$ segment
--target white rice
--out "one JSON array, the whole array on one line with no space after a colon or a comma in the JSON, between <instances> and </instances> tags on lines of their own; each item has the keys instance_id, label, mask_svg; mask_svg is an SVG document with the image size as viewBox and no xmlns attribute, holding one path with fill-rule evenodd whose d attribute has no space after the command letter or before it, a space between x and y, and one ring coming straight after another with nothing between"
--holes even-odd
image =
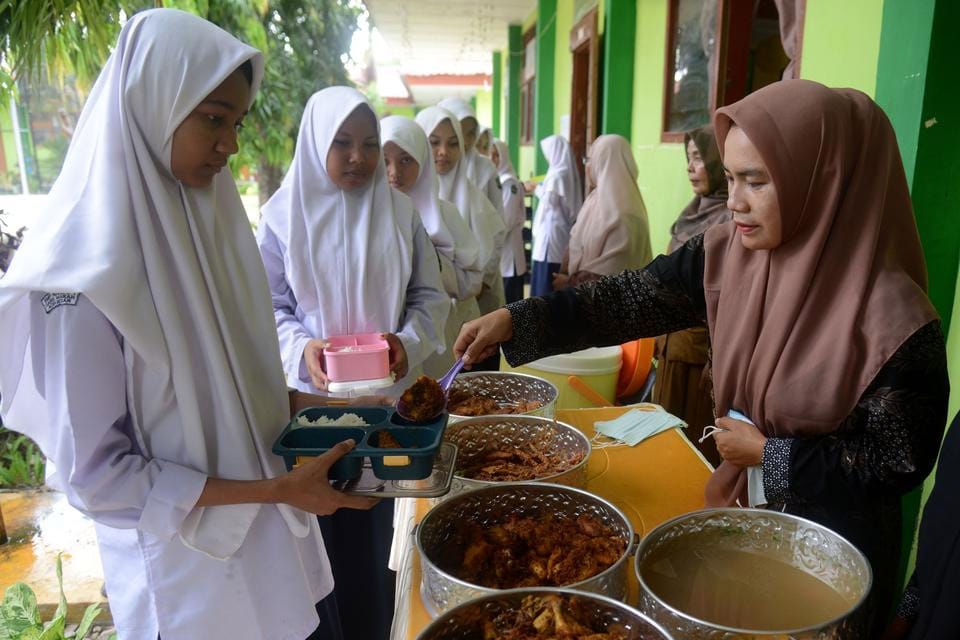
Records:
<instances>
[{"instance_id":1,"label":"white rice","mask_svg":"<svg viewBox=\"0 0 960 640\"><path fill-rule=\"evenodd\" d=\"M326 416L321 415L315 420L311 420L304 416L299 416L297 421L300 426L355 426L359 427L370 426L363 418L356 414L352 413L346 413L336 419L332 419Z\"/></svg>"}]
</instances>

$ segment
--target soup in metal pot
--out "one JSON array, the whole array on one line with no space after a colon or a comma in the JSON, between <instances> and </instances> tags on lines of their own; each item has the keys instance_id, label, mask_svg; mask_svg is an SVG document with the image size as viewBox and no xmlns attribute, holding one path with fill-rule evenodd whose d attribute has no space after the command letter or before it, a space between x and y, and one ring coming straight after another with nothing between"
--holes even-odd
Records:
<instances>
[{"instance_id":1,"label":"soup in metal pot","mask_svg":"<svg viewBox=\"0 0 960 640\"><path fill-rule=\"evenodd\" d=\"M665 543L644 559L641 571L644 580L652 592L672 607L688 615L711 624L755 631L775 631L807 628L828 622L847 613L853 604L840 593L816 577L780 560L754 552L743 551L717 545L717 531L686 535Z\"/></svg>"}]
</instances>

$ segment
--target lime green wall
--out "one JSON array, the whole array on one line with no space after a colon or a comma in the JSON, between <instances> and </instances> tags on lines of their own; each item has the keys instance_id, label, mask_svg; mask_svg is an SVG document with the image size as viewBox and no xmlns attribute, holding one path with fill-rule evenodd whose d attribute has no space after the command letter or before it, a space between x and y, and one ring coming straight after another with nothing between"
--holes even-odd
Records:
<instances>
[{"instance_id":1,"label":"lime green wall","mask_svg":"<svg viewBox=\"0 0 960 640\"><path fill-rule=\"evenodd\" d=\"M476 104L475 109L480 125L488 127L492 125L493 109L493 96L492 89L482 89L476 92L475 99Z\"/></svg>"},{"instance_id":2,"label":"lime green wall","mask_svg":"<svg viewBox=\"0 0 960 640\"><path fill-rule=\"evenodd\" d=\"M662 103L663 97L665 40L668 0L638 0L634 62L632 142L639 172L639 185L647 209L650 225L652 246L655 253L664 252L668 243L670 227L692 195L685 171L685 156L681 144L660 142L662 121Z\"/></svg>"},{"instance_id":3,"label":"lime green wall","mask_svg":"<svg viewBox=\"0 0 960 640\"><path fill-rule=\"evenodd\" d=\"M572 54L569 49L570 33L573 27L573 15L574 11L573 0L558 0L557 4L555 52L554 105L554 125L553 132L559 134L563 132L561 128L561 116L569 115L572 96Z\"/></svg>"},{"instance_id":4,"label":"lime green wall","mask_svg":"<svg viewBox=\"0 0 960 640\"><path fill-rule=\"evenodd\" d=\"M524 180L528 180L535 175L535 145L521 145L519 153L519 165L516 167L519 177Z\"/></svg>"},{"instance_id":5,"label":"lime green wall","mask_svg":"<svg viewBox=\"0 0 960 640\"><path fill-rule=\"evenodd\" d=\"M383 107L382 112L383 116L393 115L402 116L414 119L418 110L415 105L394 106L392 105Z\"/></svg>"},{"instance_id":6,"label":"lime green wall","mask_svg":"<svg viewBox=\"0 0 960 640\"><path fill-rule=\"evenodd\" d=\"M880 0L807 0L800 70L802 78L815 80L828 86L857 88L871 96L875 95L880 37L884 2Z\"/></svg>"}]
</instances>

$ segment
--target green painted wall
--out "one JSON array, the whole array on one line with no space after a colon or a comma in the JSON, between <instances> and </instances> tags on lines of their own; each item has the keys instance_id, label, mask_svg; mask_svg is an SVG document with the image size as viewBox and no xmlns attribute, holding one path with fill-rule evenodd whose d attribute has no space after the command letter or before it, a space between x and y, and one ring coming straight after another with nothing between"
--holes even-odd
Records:
<instances>
[{"instance_id":1,"label":"green painted wall","mask_svg":"<svg viewBox=\"0 0 960 640\"><path fill-rule=\"evenodd\" d=\"M418 108L414 105L392 106L383 106L381 118L391 115L403 116L410 118L415 118Z\"/></svg>"},{"instance_id":2,"label":"green painted wall","mask_svg":"<svg viewBox=\"0 0 960 640\"><path fill-rule=\"evenodd\" d=\"M598 17L600 28L604 29L603 42L601 121L601 132L618 134L630 139L631 133L633 102L633 83L637 17L637 3L633 0L605 0L599 6L604 15ZM606 26L607 18L611 24Z\"/></svg>"},{"instance_id":3,"label":"green painted wall","mask_svg":"<svg viewBox=\"0 0 960 640\"><path fill-rule=\"evenodd\" d=\"M960 193L960 160L955 151L960 141L960 123L955 106L960 94L955 82L955 37L950 28L960 17L960 6L953 0L887 0L884 9L877 87L877 100L888 113L897 133L927 264L930 297L941 316L944 329L948 337L948 361L952 381L957 379L960 356L960 323L951 322L958 309L958 263L960 259L960 227L956 223L960 208L956 203ZM921 507L932 487L932 475L921 490L915 491L904 499L904 539L910 550L903 563L904 578L908 577L915 560L915 532ZM960 388L953 384L948 422L960 403Z\"/></svg>"},{"instance_id":4,"label":"green painted wall","mask_svg":"<svg viewBox=\"0 0 960 640\"><path fill-rule=\"evenodd\" d=\"M505 61L507 68L506 76L507 80L507 86L505 98L505 111L507 115L506 134L505 140L510 148L511 156L515 169L520 171L520 139L519 135L520 109L520 84L522 69L522 28L518 25L509 25L508 30L508 54Z\"/></svg>"},{"instance_id":5,"label":"green painted wall","mask_svg":"<svg viewBox=\"0 0 960 640\"><path fill-rule=\"evenodd\" d=\"M558 0L539 0L536 28L536 69L534 102L535 106L533 134L534 141L542 140L555 132L555 101L556 53L558 6ZM546 171L547 163L540 147L535 145L535 169L539 174Z\"/></svg>"},{"instance_id":6,"label":"green painted wall","mask_svg":"<svg viewBox=\"0 0 960 640\"><path fill-rule=\"evenodd\" d=\"M685 155L681 144L661 143L662 109L665 55L665 40L668 0L637 0L633 83L633 111L631 139L639 171L638 183L647 209L650 225L652 246L655 253L665 252L669 239L669 229L683 208L693 196L685 171Z\"/></svg>"},{"instance_id":7,"label":"green painted wall","mask_svg":"<svg viewBox=\"0 0 960 640\"><path fill-rule=\"evenodd\" d=\"M493 94L492 89L481 89L474 95L475 103L475 110L477 114L478 121L481 126L491 126L493 115Z\"/></svg>"},{"instance_id":8,"label":"green painted wall","mask_svg":"<svg viewBox=\"0 0 960 640\"><path fill-rule=\"evenodd\" d=\"M502 97L503 92L502 88L503 68L501 60L502 55L500 51L494 51L492 57L492 112L490 124L494 137L500 137L501 127L501 115L503 102Z\"/></svg>"},{"instance_id":9,"label":"green painted wall","mask_svg":"<svg viewBox=\"0 0 960 640\"><path fill-rule=\"evenodd\" d=\"M802 78L814 80L833 87L854 87L874 97L877 78L877 67L884 2L880 0L807 0L800 72ZM913 0L895 0L911 5Z\"/></svg>"},{"instance_id":10,"label":"green painted wall","mask_svg":"<svg viewBox=\"0 0 960 640\"><path fill-rule=\"evenodd\" d=\"M570 33L573 27L573 18L574 11L573 0L557 0L556 34L555 47L554 108L554 120L552 133L562 134L561 117L570 113L572 94L572 54L569 49Z\"/></svg>"}]
</instances>

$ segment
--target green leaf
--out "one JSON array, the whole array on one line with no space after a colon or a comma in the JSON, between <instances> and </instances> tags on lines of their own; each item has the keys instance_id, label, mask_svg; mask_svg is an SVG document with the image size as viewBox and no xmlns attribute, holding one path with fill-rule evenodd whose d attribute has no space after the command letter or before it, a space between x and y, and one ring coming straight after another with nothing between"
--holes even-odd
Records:
<instances>
[{"instance_id":1,"label":"green leaf","mask_svg":"<svg viewBox=\"0 0 960 640\"><path fill-rule=\"evenodd\" d=\"M24 640L30 637L30 629L36 630L38 636L41 621L35 595L31 588L23 583L16 583L7 588L3 600L0 604L0 640Z\"/></svg>"},{"instance_id":2,"label":"green leaf","mask_svg":"<svg viewBox=\"0 0 960 640\"><path fill-rule=\"evenodd\" d=\"M66 621L65 616L57 616L45 625L42 632L38 636L38 640L65 640L65 629Z\"/></svg>"},{"instance_id":3,"label":"green leaf","mask_svg":"<svg viewBox=\"0 0 960 640\"><path fill-rule=\"evenodd\" d=\"M74 636L74 640L84 640L92 627L98 615L101 613L101 609L100 605L95 603L88 606L85 611L81 621Z\"/></svg>"},{"instance_id":4,"label":"green leaf","mask_svg":"<svg viewBox=\"0 0 960 640\"><path fill-rule=\"evenodd\" d=\"M59 601L54 620L61 619L65 621L67 615L68 609L67 603L63 589L62 555L63 554L58 553L56 561L56 574L58 583L59 597Z\"/></svg>"}]
</instances>

